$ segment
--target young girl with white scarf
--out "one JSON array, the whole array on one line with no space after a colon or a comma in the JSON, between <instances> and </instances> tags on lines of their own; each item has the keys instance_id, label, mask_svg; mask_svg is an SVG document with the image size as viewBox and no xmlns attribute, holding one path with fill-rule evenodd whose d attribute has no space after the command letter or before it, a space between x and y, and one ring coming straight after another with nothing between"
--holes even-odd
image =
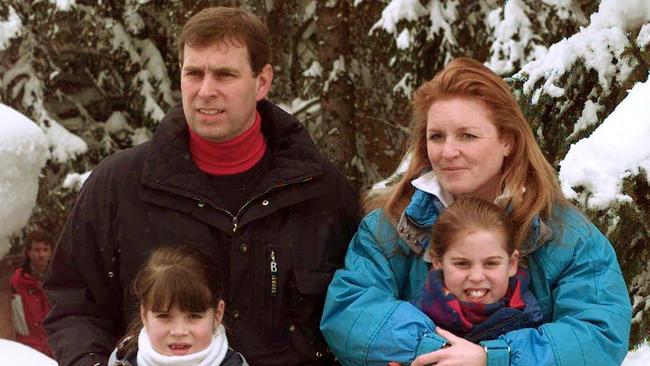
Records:
<instances>
[{"instance_id":1,"label":"young girl with white scarf","mask_svg":"<svg viewBox=\"0 0 650 366\"><path fill-rule=\"evenodd\" d=\"M197 250L182 246L162 247L154 251L134 280L133 291L140 304L140 315L132 324L128 333L121 341L110 357L108 366L248 366L243 356L229 348L225 330L222 322L225 305L222 299L222 288L216 282L216 268L207 263L207 256Z\"/></svg>"}]
</instances>

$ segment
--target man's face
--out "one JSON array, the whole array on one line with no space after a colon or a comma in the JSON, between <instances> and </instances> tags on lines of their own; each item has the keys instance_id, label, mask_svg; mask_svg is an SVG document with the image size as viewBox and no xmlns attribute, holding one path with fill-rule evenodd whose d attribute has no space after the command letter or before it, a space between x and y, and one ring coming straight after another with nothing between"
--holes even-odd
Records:
<instances>
[{"instance_id":1,"label":"man's face","mask_svg":"<svg viewBox=\"0 0 650 366\"><path fill-rule=\"evenodd\" d=\"M52 250L50 245L46 243L42 242L33 242L30 250L27 251L27 254L30 259L31 263L34 268L40 272L44 272L46 270L52 254Z\"/></svg>"},{"instance_id":2,"label":"man's face","mask_svg":"<svg viewBox=\"0 0 650 366\"><path fill-rule=\"evenodd\" d=\"M216 142L225 142L231 140L251 127L255 119L256 102L264 99L270 88L273 74L271 66L267 64L258 75L254 75L250 65L248 49L243 46L237 46L231 43L219 42L202 48L184 47L184 61L181 68L181 91L184 112L189 128L203 138Z\"/></svg>"}]
</instances>

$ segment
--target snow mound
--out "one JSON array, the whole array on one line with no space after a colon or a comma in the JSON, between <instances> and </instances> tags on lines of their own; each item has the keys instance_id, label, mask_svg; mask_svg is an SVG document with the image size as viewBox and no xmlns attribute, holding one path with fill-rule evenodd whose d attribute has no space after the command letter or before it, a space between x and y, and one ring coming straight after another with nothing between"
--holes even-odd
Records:
<instances>
[{"instance_id":1,"label":"snow mound","mask_svg":"<svg viewBox=\"0 0 650 366\"><path fill-rule=\"evenodd\" d=\"M25 345L12 341L4 339L0 339L0 359L2 359L4 364L9 365L32 366L56 366L58 365L56 361L41 353Z\"/></svg>"},{"instance_id":2,"label":"snow mound","mask_svg":"<svg viewBox=\"0 0 650 366\"><path fill-rule=\"evenodd\" d=\"M39 127L27 117L4 104L0 104L0 196L2 200L0 207L0 259L4 256L9 248L8 236L21 229L27 222L36 203L39 175L49 156L47 138Z\"/></svg>"}]
</instances>

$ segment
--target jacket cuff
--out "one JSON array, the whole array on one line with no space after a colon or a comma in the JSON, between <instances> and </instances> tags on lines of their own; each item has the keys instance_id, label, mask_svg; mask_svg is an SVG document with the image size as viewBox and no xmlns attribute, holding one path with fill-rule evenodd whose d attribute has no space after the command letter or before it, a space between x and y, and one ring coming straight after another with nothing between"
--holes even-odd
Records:
<instances>
[{"instance_id":1,"label":"jacket cuff","mask_svg":"<svg viewBox=\"0 0 650 366\"><path fill-rule=\"evenodd\" d=\"M510 363L510 348L504 340L498 339L494 340L481 341L480 344L484 349L486 353L487 357L487 366L508 366Z\"/></svg>"},{"instance_id":2,"label":"jacket cuff","mask_svg":"<svg viewBox=\"0 0 650 366\"><path fill-rule=\"evenodd\" d=\"M418 345L415 357L436 351L442 348L448 344L447 340L442 337L436 333L428 333L423 335Z\"/></svg>"}]
</instances>

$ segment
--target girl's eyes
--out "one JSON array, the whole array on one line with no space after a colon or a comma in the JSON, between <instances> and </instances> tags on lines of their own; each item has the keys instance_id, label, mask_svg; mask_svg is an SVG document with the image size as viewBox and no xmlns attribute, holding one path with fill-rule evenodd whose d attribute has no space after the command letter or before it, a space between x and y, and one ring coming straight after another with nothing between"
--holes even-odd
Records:
<instances>
[{"instance_id":1,"label":"girl's eyes","mask_svg":"<svg viewBox=\"0 0 650 366\"><path fill-rule=\"evenodd\" d=\"M201 319L205 317L205 313L186 313L185 317L189 319ZM172 315L169 313L156 313L154 314L155 318L163 320L172 318Z\"/></svg>"},{"instance_id":2,"label":"girl's eyes","mask_svg":"<svg viewBox=\"0 0 650 366\"><path fill-rule=\"evenodd\" d=\"M468 262L453 262L453 265L460 268L468 268L470 267L470 263ZM499 266L500 263L495 261L492 261L484 263L484 266L487 268L494 268L498 266Z\"/></svg>"}]
</instances>

